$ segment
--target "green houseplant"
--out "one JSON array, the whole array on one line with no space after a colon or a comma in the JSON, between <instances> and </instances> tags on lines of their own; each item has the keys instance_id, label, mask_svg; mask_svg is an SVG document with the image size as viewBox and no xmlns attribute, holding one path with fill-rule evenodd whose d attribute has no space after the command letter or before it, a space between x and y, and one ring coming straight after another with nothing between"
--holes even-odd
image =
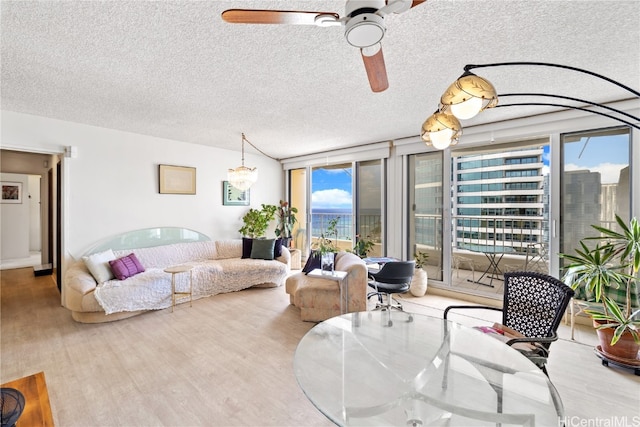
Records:
<instances>
[{"instance_id":1,"label":"green houseplant","mask_svg":"<svg viewBox=\"0 0 640 427\"><path fill-rule=\"evenodd\" d=\"M374 245L374 241L369 238L369 235L365 238L361 238L360 235L356 235L356 242L353 248L350 252L351 252L357 255L361 258L366 258L373 249Z\"/></svg>"},{"instance_id":2,"label":"green houseplant","mask_svg":"<svg viewBox=\"0 0 640 427\"><path fill-rule=\"evenodd\" d=\"M283 238L283 246L289 247L291 240L293 227L297 220L295 215L298 211L298 209L289 205L289 203L281 199L276 211L276 216L277 222L275 230L276 237Z\"/></svg>"},{"instance_id":3,"label":"green houseplant","mask_svg":"<svg viewBox=\"0 0 640 427\"><path fill-rule=\"evenodd\" d=\"M314 256L321 258L321 267L322 271L331 274L333 273L335 253L339 251L336 243L338 234L337 227L340 218L339 216L330 220L326 232L323 231L312 247L314 251ZM330 237L334 237L335 241L330 239Z\"/></svg>"},{"instance_id":4,"label":"green houseplant","mask_svg":"<svg viewBox=\"0 0 640 427\"><path fill-rule=\"evenodd\" d=\"M581 248L575 250L576 255L559 254L570 262L562 280L578 292L579 297L594 301L585 312L591 316L598 331L603 352L627 359L636 359L640 345L640 311L638 307L637 293L638 273L640 269L640 224L637 218L632 218L627 224L616 214L616 222L620 231L595 225L591 225L600 235L586 238L580 242ZM591 240L597 240L595 247L591 249L587 244ZM604 341L605 332L610 332L611 337Z\"/></svg>"},{"instance_id":5,"label":"green houseplant","mask_svg":"<svg viewBox=\"0 0 640 427\"><path fill-rule=\"evenodd\" d=\"M275 217L277 206L262 204L260 209L251 208L242 218L244 225L238 230L242 235L247 237L256 238L264 237L269 224Z\"/></svg>"}]
</instances>

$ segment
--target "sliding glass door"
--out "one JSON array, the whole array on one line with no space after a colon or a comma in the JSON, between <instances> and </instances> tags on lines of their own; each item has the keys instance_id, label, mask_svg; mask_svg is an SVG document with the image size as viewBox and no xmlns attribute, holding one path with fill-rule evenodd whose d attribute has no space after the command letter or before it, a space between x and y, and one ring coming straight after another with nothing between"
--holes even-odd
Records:
<instances>
[{"instance_id":1,"label":"sliding glass door","mask_svg":"<svg viewBox=\"0 0 640 427\"><path fill-rule=\"evenodd\" d=\"M384 221L384 175L381 160L372 160L374 161L356 162L356 222L355 226L356 234L356 241L361 240L372 244L369 256L379 256L383 255L384 232L385 228L383 227Z\"/></svg>"},{"instance_id":2,"label":"sliding glass door","mask_svg":"<svg viewBox=\"0 0 640 427\"><path fill-rule=\"evenodd\" d=\"M443 251L443 209L444 203L448 203L449 195L445 194L443 184L444 173L443 168L443 152L430 153L414 155L409 157L410 185L409 203L411 207L409 221L410 238L409 245L409 260L417 253L427 253L429 257L426 266L429 279L434 280L443 280Z\"/></svg>"},{"instance_id":3,"label":"sliding glass door","mask_svg":"<svg viewBox=\"0 0 640 427\"><path fill-rule=\"evenodd\" d=\"M353 249L354 233L354 226L353 169L351 163L311 168L311 244L322 234L333 241L340 250ZM326 235L333 221L336 225L336 234Z\"/></svg>"}]
</instances>

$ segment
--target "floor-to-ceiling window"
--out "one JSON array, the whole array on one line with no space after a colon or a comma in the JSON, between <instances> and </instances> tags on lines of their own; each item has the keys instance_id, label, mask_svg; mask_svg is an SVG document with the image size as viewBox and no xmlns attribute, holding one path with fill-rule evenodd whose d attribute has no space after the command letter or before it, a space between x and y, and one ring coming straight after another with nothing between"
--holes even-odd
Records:
<instances>
[{"instance_id":1,"label":"floor-to-ceiling window","mask_svg":"<svg viewBox=\"0 0 640 427\"><path fill-rule=\"evenodd\" d=\"M411 252L424 251L429 253L428 272L431 280L438 280L450 288L483 294L501 293L501 274L508 270L532 270L548 272L549 224L549 138L542 138L518 142L454 149L448 157L443 151L409 156L410 190L409 248ZM451 168L444 168L445 162L449 162Z\"/></svg>"},{"instance_id":2,"label":"floor-to-ceiling window","mask_svg":"<svg viewBox=\"0 0 640 427\"><path fill-rule=\"evenodd\" d=\"M507 270L527 270L548 273L549 231L549 138L534 140L491 145L474 148L452 150L452 254L453 266L456 270L455 278L460 278L460 269L465 269L464 280L451 280L452 286L487 293L501 292L501 276Z\"/></svg>"},{"instance_id":3,"label":"floor-to-ceiling window","mask_svg":"<svg viewBox=\"0 0 640 427\"><path fill-rule=\"evenodd\" d=\"M298 223L293 233L295 247L302 250L303 257L308 256L308 252L317 238L322 234L326 235L332 222L335 222L337 235L326 236L336 242L337 247L342 250L354 251L357 241L362 240L368 242L369 256L381 256L386 254L385 241L385 227L384 223L386 204L385 194L386 164L384 158L293 169L289 170L288 179L289 197L291 202L298 210Z\"/></svg>"},{"instance_id":4,"label":"floor-to-ceiling window","mask_svg":"<svg viewBox=\"0 0 640 427\"><path fill-rule=\"evenodd\" d=\"M443 252L443 207L446 200L448 204L449 194L443 190L443 156L441 152L412 155L409 160L410 180L410 187L409 202L411 207L409 220L410 240L409 244L411 257L418 252L426 252L429 256L427 263L427 271L430 279L437 280L442 280Z\"/></svg>"},{"instance_id":5,"label":"floor-to-ceiling window","mask_svg":"<svg viewBox=\"0 0 640 427\"><path fill-rule=\"evenodd\" d=\"M327 166L315 167L311 169L311 242L322 234L326 234L332 221L336 221L336 235L326 236L334 241L340 250L353 249L354 235L353 223L354 219L353 178L353 169L351 163Z\"/></svg>"},{"instance_id":6,"label":"floor-to-ceiling window","mask_svg":"<svg viewBox=\"0 0 640 427\"><path fill-rule=\"evenodd\" d=\"M384 222L384 179L385 177L382 165L382 160L371 160L373 161L356 162L356 222L355 226L356 232L356 240L360 239L364 241L372 244L369 256L381 256L383 253L385 230L383 226Z\"/></svg>"},{"instance_id":7,"label":"floor-to-ceiling window","mask_svg":"<svg viewBox=\"0 0 640 427\"><path fill-rule=\"evenodd\" d=\"M615 227L615 215L620 216L626 223L629 219L631 210L630 158L631 140L629 127L580 132L561 135L561 160L562 166L560 207L561 205L560 242L560 251L564 253L573 253L574 249L579 247L580 240L596 233L591 225L600 225L606 227Z\"/></svg>"}]
</instances>

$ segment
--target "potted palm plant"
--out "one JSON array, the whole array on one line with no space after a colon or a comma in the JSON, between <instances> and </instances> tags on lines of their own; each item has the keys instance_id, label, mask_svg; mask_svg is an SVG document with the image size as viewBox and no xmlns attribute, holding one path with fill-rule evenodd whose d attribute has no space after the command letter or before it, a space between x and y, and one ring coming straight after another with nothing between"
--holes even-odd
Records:
<instances>
[{"instance_id":1,"label":"potted palm plant","mask_svg":"<svg viewBox=\"0 0 640 427\"><path fill-rule=\"evenodd\" d=\"M297 221L295 214L298 212L297 208L290 206L288 202L281 199L277 208L276 215L277 222L275 230L276 237L283 238L283 246L288 248L291 242L293 226Z\"/></svg>"},{"instance_id":2,"label":"potted palm plant","mask_svg":"<svg viewBox=\"0 0 640 427\"><path fill-rule=\"evenodd\" d=\"M598 350L605 355L635 363L638 361L638 351L640 347L640 310L638 306L637 286L640 267L640 224L637 218L632 218L627 225L620 217L615 216L619 231L613 229L592 225L601 235L589 237L580 242L581 248L576 250L576 255L559 254L570 262L562 279L588 301L592 300L589 309L584 311L590 315L598 332L600 343ZM590 239L599 241L592 250L587 244Z\"/></svg>"}]
</instances>

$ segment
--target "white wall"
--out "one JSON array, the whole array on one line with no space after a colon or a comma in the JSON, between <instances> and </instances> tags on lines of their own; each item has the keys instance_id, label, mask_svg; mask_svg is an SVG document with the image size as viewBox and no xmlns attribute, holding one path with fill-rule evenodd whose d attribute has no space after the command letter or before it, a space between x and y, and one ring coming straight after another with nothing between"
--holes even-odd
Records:
<instances>
[{"instance_id":1,"label":"white wall","mask_svg":"<svg viewBox=\"0 0 640 427\"><path fill-rule=\"evenodd\" d=\"M5 173L0 173L0 180L5 181L22 183L22 203L11 204L7 203L0 204L0 219L1 225L0 242L0 258L4 260L7 259L24 258L29 257L29 227L30 223L29 206L29 200L26 196L29 191L29 185L28 176L23 174Z\"/></svg>"},{"instance_id":2,"label":"white wall","mask_svg":"<svg viewBox=\"0 0 640 427\"><path fill-rule=\"evenodd\" d=\"M259 181L251 189L251 206L247 207L222 206L222 181L226 179L227 169L238 166L242 160L240 152L220 149L91 126L6 111L2 111L1 130L3 148L54 153L63 152L65 146L77 146L77 157L63 159L62 189L63 193L63 257L79 257L96 242L123 232L144 228L166 226L183 227L199 231L215 239L240 237L238 230L242 224L241 218L250 207L259 207L263 203L276 204L283 195L283 172L278 162L258 154L245 153L245 165L259 168ZM166 164L193 167L197 168L196 195L171 195L158 193L158 164ZM240 150L240 133L237 144Z\"/></svg>"}]
</instances>

